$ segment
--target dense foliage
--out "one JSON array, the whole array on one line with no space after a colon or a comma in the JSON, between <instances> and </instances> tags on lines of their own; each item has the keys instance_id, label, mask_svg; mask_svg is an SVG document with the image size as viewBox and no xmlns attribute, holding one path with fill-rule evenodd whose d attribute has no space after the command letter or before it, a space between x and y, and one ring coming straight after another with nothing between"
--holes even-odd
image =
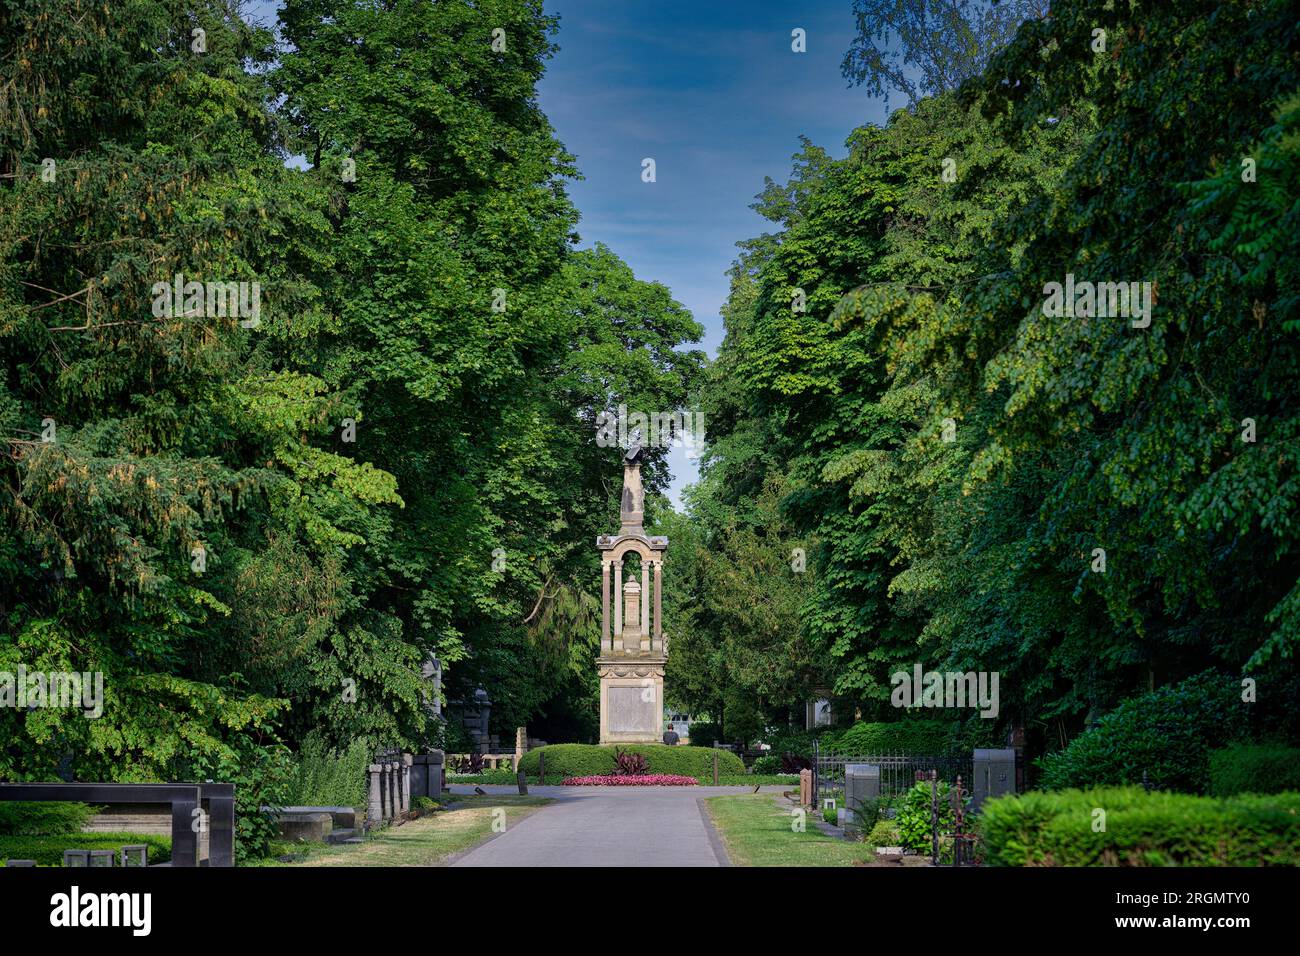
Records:
<instances>
[{"instance_id":1,"label":"dense foliage","mask_svg":"<svg viewBox=\"0 0 1300 956\"><path fill-rule=\"evenodd\" d=\"M1246 734L1248 707L1231 685L1212 672L1126 700L1058 752L1042 757L1039 783L1047 789L1144 784L1153 788L1205 793L1207 786L1210 751Z\"/></svg>"},{"instance_id":2,"label":"dense foliage","mask_svg":"<svg viewBox=\"0 0 1300 956\"><path fill-rule=\"evenodd\" d=\"M775 230L742 245L725 311L728 332L702 392L711 432L704 477L692 501L701 547L744 555L740 542L763 541L774 599L739 610L696 602L690 659L673 687L693 688L691 703L726 721L725 688L759 688L794 666L867 720L897 718L889 703L891 673L920 663L928 670L1000 673L998 731L1023 728L1033 753L1059 748L1125 699L1208 671L1214 699L1234 693L1280 726L1294 693L1294 659L1300 635L1300 348L1300 299L1295 294L1300 211L1298 20L1291 0L1120 5L1104 0L1066 0L1031 18L958 89L935 73L933 92L878 126L853 131L843 160L805 141L788 184L769 183L756 205ZM1150 311L1057 313L1049 307L1050 283L1137 283L1151 295ZM768 619L800 624L740 656L725 652L737 632ZM766 721L789 716L786 697L759 696ZM806 544L807 570L778 566Z\"/></svg>"},{"instance_id":3,"label":"dense foliage","mask_svg":"<svg viewBox=\"0 0 1300 956\"><path fill-rule=\"evenodd\" d=\"M701 329L662 286L641 281L606 247L577 251L576 214L563 184L576 171L535 100L556 24L535 1L377 5L359 0L286 0L279 13L284 45L240 17L233 2L22 0L0 10L0 411L0 670L102 672L103 716L56 708L0 711L0 779L235 780L251 828L260 802L280 802L291 771L286 756L310 731L335 750L363 737L385 746L428 744L438 735L421 666L438 656L452 701L485 687L501 729L571 714L592 733L599 566L589 543L616 513L617 450L596 446L595 417L606 408L674 409L683 406L704 359L680 347ZM159 305L155 283L258 282L257 315L217 312L201 298ZM667 480L663 449L651 449L646 472L652 512Z\"/></svg>"}]
</instances>

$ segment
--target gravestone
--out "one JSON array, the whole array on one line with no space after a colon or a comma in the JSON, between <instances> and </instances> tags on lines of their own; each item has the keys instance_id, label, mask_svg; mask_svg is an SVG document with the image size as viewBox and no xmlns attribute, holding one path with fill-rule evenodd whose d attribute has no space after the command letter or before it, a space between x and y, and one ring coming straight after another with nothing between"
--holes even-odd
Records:
<instances>
[{"instance_id":1,"label":"gravestone","mask_svg":"<svg viewBox=\"0 0 1300 956\"><path fill-rule=\"evenodd\" d=\"M985 799L1014 793L1016 789L1016 749L974 749L973 756L972 808L977 811Z\"/></svg>"},{"instance_id":2,"label":"gravestone","mask_svg":"<svg viewBox=\"0 0 1300 956\"><path fill-rule=\"evenodd\" d=\"M443 751L437 750L424 754L414 755L411 770L411 798L428 797L436 800L441 797L442 776L445 755Z\"/></svg>"},{"instance_id":3,"label":"gravestone","mask_svg":"<svg viewBox=\"0 0 1300 956\"><path fill-rule=\"evenodd\" d=\"M120 865L124 867L135 866L148 866L148 845L126 845L120 848Z\"/></svg>"},{"instance_id":4,"label":"gravestone","mask_svg":"<svg viewBox=\"0 0 1300 956\"><path fill-rule=\"evenodd\" d=\"M845 768L845 819L849 826L856 826L858 822L856 814L859 808L867 801L876 799L881 795L879 765L863 764L847 764Z\"/></svg>"}]
</instances>

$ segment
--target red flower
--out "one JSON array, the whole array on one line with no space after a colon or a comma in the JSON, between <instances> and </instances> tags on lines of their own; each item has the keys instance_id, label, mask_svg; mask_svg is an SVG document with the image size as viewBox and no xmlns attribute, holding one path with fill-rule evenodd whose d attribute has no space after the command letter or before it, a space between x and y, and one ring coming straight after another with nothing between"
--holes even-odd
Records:
<instances>
[{"instance_id":1,"label":"red flower","mask_svg":"<svg viewBox=\"0 0 1300 956\"><path fill-rule=\"evenodd\" d=\"M611 774L603 775L565 778L562 782L562 786L694 786L699 783L695 778L686 776L662 774L624 775Z\"/></svg>"}]
</instances>

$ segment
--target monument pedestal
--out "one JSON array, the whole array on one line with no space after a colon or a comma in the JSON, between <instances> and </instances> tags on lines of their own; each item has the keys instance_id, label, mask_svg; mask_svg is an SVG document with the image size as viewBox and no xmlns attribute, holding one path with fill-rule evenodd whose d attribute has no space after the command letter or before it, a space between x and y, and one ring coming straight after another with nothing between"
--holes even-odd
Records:
<instances>
[{"instance_id":1,"label":"monument pedestal","mask_svg":"<svg viewBox=\"0 0 1300 956\"><path fill-rule=\"evenodd\" d=\"M666 658L661 655L630 655L616 654L599 657L597 661L600 679L600 743L604 745L663 743L663 681Z\"/></svg>"}]
</instances>

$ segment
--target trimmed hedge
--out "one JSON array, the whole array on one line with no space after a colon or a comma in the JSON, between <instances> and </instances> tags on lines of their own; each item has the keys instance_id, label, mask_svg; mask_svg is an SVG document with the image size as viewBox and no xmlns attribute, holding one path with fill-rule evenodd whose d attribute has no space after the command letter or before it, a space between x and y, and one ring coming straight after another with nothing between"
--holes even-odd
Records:
<instances>
[{"instance_id":1,"label":"trimmed hedge","mask_svg":"<svg viewBox=\"0 0 1300 956\"><path fill-rule=\"evenodd\" d=\"M1090 790L1038 791L986 801L977 822L987 864L1000 866L1300 866L1300 793L1240 796L1223 799L1162 792L1146 792L1140 788L1111 788ZM1105 810L1105 832L1094 832L1094 810Z\"/></svg>"},{"instance_id":2,"label":"trimmed hedge","mask_svg":"<svg viewBox=\"0 0 1300 956\"><path fill-rule=\"evenodd\" d=\"M1150 787L1202 794L1206 790L1209 751L1242 737L1246 727L1245 705L1240 701L1240 680L1208 671L1185 681L1130 699L1100 719L1097 726L1074 739L1065 750L1041 758L1037 763L1042 772L1039 784L1047 790L1083 787L1119 786L1143 783L1143 772L1147 773Z\"/></svg>"},{"instance_id":3,"label":"trimmed hedge","mask_svg":"<svg viewBox=\"0 0 1300 956\"><path fill-rule=\"evenodd\" d=\"M951 721L925 720L903 720L891 722L859 722L839 733L827 734L820 739L821 750L853 755L874 755L890 752L902 752L921 755L938 755L961 749L952 739L959 725Z\"/></svg>"},{"instance_id":4,"label":"trimmed hedge","mask_svg":"<svg viewBox=\"0 0 1300 956\"><path fill-rule=\"evenodd\" d=\"M35 836L78 832L99 811L98 807L82 803L50 801L15 801L11 802L0 802L0 836Z\"/></svg>"},{"instance_id":5,"label":"trimmed hedge","mask_svg":"<svg viewBox=\"0 0 1300 956\"><path fill-rule=\"evenodd\" d=\"M1240 744L1212 752L1209 756L1209 791L1211 795L1223 797L1243 793L1268 794L1300 790L1300 749L1273 744L1256 745Z\"/></svg>"},{"instance_id":6,"label":"trimmed hedge","mask_svg":"<svg viewBox=\"0 0 1300 956\"><path fill-rule=\"evenodd\" d=\"M719 775L733 776L747 773L742 761L736 754L708 747L688 747L651 744L619 746L625 751L645 755L650 773L712 778L713 754L718 754ZM580 777L610 774L615 770L614 746L575 744L553 744L525 753L520 766L530 778L537 775L541 753L546 755L546 775L559 774L565 777Z\"/></svg>"},{"instance_id":7,"label":"trimmed hedge","mask_svg":"<svg viewBox=\"0 0 1300 956\"><path fill-rule=\"evenodd\" d=\"M39 866L62 866L64 849L120 851L122 846L143 844L148 847L147 856L149 864L170 861L171 838L154 834L109 833L66 833L65 834L34 836L0 836L0 859L6 862L10 859L31 859ZM114 859L115 867L120 863L120 859Z\"/></svg>"}]
</instances>

